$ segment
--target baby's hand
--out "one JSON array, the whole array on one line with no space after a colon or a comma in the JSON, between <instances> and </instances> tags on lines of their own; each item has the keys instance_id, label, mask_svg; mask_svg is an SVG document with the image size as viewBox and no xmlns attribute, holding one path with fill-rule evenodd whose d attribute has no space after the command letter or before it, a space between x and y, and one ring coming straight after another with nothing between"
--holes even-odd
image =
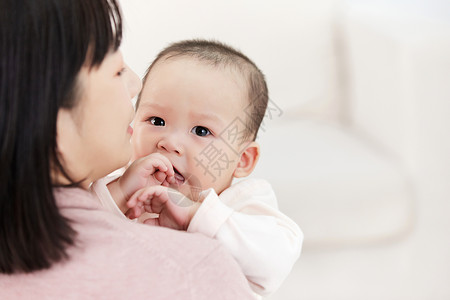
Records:
<instances>
[{"instance_id":1,"label":"baby's hand","mask_svg":"<svg viewBox=\"0 0 450 300\"><path fill-rule=\"evenodd\" d=\"M148 186L157 185L161 185L168 186L174 179L174 172L173 167L169 160L166 157L159 153L154 153L136 160L128 168L118 181L123 192L126 198L127 199L138 190Z\"/></svg>"},{"instance_id":2,"label":"baby's hand","mask_svg":"<svg viewBox=\"0 0 450 300\"><path fill-rule=\"evenodd\" d=\"M171 163L166 157L158 153L154 153L137 160L133 162L119 179L108 184L108 188L114 200L122 211L126 211L125 202L137 191L148 186L161 185L168 186L174 179L174 171Z\"/></svg>"},{"instance_id":3,"label":"baby's hand","mask_svg":"<svg viewBox=\"0 0 450 300\"><path fill-rule=\"evenodd\" d=\"M137 218L144 212L160 214L158 218L149 218L144 221L145 224L160 226L181 230L187 230L191 220L201 203L192 201L180 193L163 186L151 186L138 191L128 200L127 205L130 208L126 214L130 219ZM178 205L180 204L180 199L182 199L182 205Z\"/></svg>"}]
</instances>

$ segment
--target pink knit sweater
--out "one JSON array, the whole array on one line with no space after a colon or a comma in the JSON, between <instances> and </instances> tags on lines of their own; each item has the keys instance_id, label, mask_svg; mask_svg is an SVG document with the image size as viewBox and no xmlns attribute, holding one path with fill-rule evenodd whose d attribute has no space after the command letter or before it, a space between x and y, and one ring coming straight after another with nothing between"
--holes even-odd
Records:
<instances>
[{"instance_id":1,"label":"pink knit sweater","mask_svg":"<svg viewBox=\"0 0 450 300\"><path fill-rule=\"evenodd\" d=\"M129 222L103 210L94 196L85 190L74 188L55 189L58 205L65 216L72 220L72 226L78 233L76 245L68 250L70 257L68 261L55 264L50 269L28 274L0 275L0 299L184 299L254 299L253 295L246 279L235 261L218 243L199 234L194 234Z\"/></svg>"}]
</instances>

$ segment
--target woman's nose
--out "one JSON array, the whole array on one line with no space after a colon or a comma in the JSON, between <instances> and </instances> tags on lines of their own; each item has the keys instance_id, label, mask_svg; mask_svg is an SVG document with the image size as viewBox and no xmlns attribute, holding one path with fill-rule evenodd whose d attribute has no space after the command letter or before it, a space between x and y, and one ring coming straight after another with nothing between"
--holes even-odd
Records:
<instances>
[{"instance_id":1,"label":"woman's nose","mask_svg":"<svg viewBox=\"0 0 450 300\"><path fill-rule=\"evenodd\" d=\"M171 135L172 136L166 136L160 139L157 145L158 150L165 152L172 153L177 155L180 156L184 154L183 147L182 147L180 142L179 141L175 136Z\"/></svg>"},{"instance_id":2,"label":"woman's nose","mask_svg":"<svg viewBox=\"0 0 450 300\"><path fill-rule=\"evenodd\" d=\"M126 74L127 78L126 77L126 82L130 95L131 98L133 98L139 93L142 88L142 83L138 75L127 65L126 66L127 71L123 74Z\"/></svg>"}]
</instances>

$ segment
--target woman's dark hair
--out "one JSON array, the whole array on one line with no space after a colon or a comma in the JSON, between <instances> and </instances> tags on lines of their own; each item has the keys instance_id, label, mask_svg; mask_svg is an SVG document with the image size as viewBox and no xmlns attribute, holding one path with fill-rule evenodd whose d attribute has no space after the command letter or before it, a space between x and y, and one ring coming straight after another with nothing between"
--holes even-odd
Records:
<instances>
[{"instance_id":1,"label":"woman's dark hair","mask_svg":"<svg viewBox=\"0 0 450 300\"><path fill-rule=\"evenodd\" d=\"M115 0L0 0L0 182L0 273L28 272L48 268L54 263L67 258L66 248L74 243L76 232L70 227L70 221L60 214L52 190L56 183L51 174L60 173L73 182L64 170L58 152L56 138L57 133L56 126L57 114L60 107L69 109L77 105L77 76L83 65L91 68L99 66L108 52L117 50L121 42L122 32L122 21L119 7Z\"/></svg>"}]
</instances>

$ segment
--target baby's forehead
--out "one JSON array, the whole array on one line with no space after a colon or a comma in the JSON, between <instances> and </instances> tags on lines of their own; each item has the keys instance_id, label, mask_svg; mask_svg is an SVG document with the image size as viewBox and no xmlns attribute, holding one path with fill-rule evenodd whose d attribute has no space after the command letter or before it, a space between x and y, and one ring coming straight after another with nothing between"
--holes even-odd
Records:
<instances>
[{"instance_id":1,"label":"baby's forehead","mask_svg":"<svg viewBox=\"0 0 450 300\"><path fill-rule=\"evenodd\" d=\"M215 65L211 62L187 55L183 55L179 55L171 56L170 55L162 57L155 62L149 72L148 77L151 78L159 75L161 70L167 70L168 68L177 70L177 72L187 72L186 66L205 69L210 69L211 71L218 72L222 71L224 72L229 71L223 66Z\"/></svg>"},{"instance_id":2,"label":"baby's forehead","mask_svg":"<svg viewBox=\"0 0 450 300\"><path fill-rule=\"evenodd\" d=\"M213 59L203 58L188 54L170 54L170 53L160 58L155 62L148 75L150 77L154 74L160 69L165 66L171 65L172 66L179 66L183 69L184 64L188 64L202 68L210 69L213 72L222 72L231 76L241 81L245 82L248 75L246 71L245 73L245 68L241 66L236 62L232 63L229 61L217 61Z\"/></svg>"},{"instance_id":3,"label":"baby's forehead","mask_svg":"<svg viewBox=\"0 0 450 300\"><path fill-rule=\"evenodd\" d=\"M141 99L140 103L139 104L136 108L136 112L139 111L144 111L151 110L152 108L152 101L149 99Z\"/></svg>"},{"instance_id":4,"label":"baby's forehead","mask_svg":"<svg viewBox=\"0 0 450 300\"><path fill-rule=\"evenodd\" d=\"M178 73L189 72L186 68L186 64L192 67L197 67L206 70L205 76L209 76L208 71L221 73L232 79L242 91L246 94L248 93L248 72L243 70L245 69L234 64L226 63L217 63L213 61L186 54L179 54L173 55L169 53L155 61L151 67L145 79L142 93L148 86L156 83L161 76L167 75L168 72L176 72Z\"/></svg>"}]
</instances>

